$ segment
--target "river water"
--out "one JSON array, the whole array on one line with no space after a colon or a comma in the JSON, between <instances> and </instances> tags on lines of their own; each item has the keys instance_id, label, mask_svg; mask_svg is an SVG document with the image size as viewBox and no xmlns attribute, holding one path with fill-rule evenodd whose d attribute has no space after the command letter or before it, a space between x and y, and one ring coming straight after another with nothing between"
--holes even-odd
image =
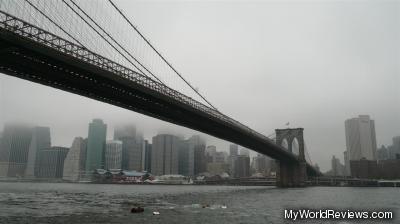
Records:
<instances>
[{"instance_id":1,"label":"river water","mask_svg":"<svg viewBox=\"0 0 400 224\"><path fill-rule=\"evenodd\" d=\"M389 210L394 212L396 218L390 222L379 221L373 222L368 220L359 222L351 221L327 221L323 220L311 221L299 221L304 223L400 223L398 216L400 209L400 188L361 188L339 187L315 187L291 189L280 189L273 187L214 186L184 185L177 186L169 185L113 185L91 184L41 183L14 183L0 182L0 223L107 223L205 223L209 224L238 223L295 223L284 219L284 209L297 208L319 209L324 208L345 210L349 209L362 210ZM146 208L143 213L130 214L130 209L138 205ZM161 215L153 215L153 211L158 211Z\"/></svg>"}]
</instances>

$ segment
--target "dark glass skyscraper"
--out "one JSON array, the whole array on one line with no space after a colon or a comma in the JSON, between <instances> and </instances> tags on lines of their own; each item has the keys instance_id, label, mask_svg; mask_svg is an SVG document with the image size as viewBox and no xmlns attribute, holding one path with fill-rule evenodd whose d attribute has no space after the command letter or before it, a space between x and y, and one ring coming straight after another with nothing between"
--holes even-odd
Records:
<instances>
[{"instance_id":1,"label":"dark glass skyscraper","mask_svg":"<svg viewBox=\"0 0 400 224\"><path fill-rule=\"evenodd\" d=\"M94 170L95 169L104 168L104 152L106 140L107 125L103 123L104 122L100 119L94 119L89 125L88 138L87 147L86 168L86 172L90 172Z\"/></svg>"},{"instance_id":2,"label":"dark glass skyscraper","mask_svg":"<svg viewBox=\"0 0 400 224\"><path fill-rule=\"evenodd\" d=\"M29 148L32 136L32 128L25 125L13 124L6 124L4 130L0 148L0 176L6 176L11 177L24 176L27 164L28 158Z\"/></svg>"},{"instance_id":3,"label":"dark glass skyscraper","mask_svg":"<svg viewBox=\"0 0 400 224\"><path fill-rule=\"evenodd\" d=\"M42 178L62 178L63 176L64 162L66 157L69 150L69 148L63 147L51 147L49 148L40 150L38 162L39 164L37 173L37 177Z\"/></svg>"}]
</instances>

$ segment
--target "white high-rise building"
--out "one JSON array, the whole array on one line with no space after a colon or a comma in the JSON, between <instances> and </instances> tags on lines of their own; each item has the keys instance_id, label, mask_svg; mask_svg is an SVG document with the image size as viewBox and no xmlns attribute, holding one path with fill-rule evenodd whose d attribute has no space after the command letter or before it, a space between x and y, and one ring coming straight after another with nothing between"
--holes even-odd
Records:
<instances>
[{"instance_id":1,"label":"white high-rise building","mask_svg":"<svg viewBox=\"0 0 400 224\"><path fill-rule=\"evenodd\" d=\"M370 160L376 160L376 152L377 146L376 142L375 127L374 120L371 120L368 115L359 115L359 117L346 120L345 123L346 143L347 157L346 155L348 161L345 162L346 165L352 160L359 160L363 158ZM346 166L346 174L349 170L350 167Z\"/></svg>"},{"instance_id":2,"label":"white high-rise building","mask_svg":"<svg viewBox=\"0 0 400 224\"><path fill-rule=\"evenodd\" d=\"M122 141L116 140L109 140L106 142L105 159L105 169L121 169L122 157Z\"/></svg>"},{"instance_id":3,"label":"white high-rise building","mask_svg":"<svg viewBox=\"0 0 400 224\"><path fill-rule=\"evenodd\" d=\"M73 181L73 182L78 181L84 176L85 172L86 154L86 150L87 140L86 140L81 137L76 137L73 142L71 147L66 157L64 162L63 177L64 180Z\"/></svg>"},{"instance_id":4,"label":"white high-rise building","mask_svg":"<svg viewBox=\"0 0 400 224\"><path fill-rule=\"evenodd\" d=\"M46 149L51 147L50 127L34 127L32 131L32 136L30 144L28 156L27 165L25 172L25 177L29 177L31 178L35 176L37 176L38 168L38 164L40 152L42 149Z\"/></svg>"}]
</instances>

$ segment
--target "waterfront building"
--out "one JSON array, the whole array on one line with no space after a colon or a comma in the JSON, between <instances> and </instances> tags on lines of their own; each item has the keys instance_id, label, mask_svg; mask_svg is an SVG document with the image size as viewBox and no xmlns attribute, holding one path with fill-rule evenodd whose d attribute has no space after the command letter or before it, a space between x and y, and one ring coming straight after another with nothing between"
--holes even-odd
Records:
<instances>
[{"instance_id":1,"label":"waterfront building","mask_svg":"<svg viewBox=\"0 0 400 224\"><path fill-rule=\"evenodd\" d=\"M122 141L116 140L110 140L106 142L105 159L105 168L106 170L117 169L121 169L122 157Z\"/></svg>"},{"instance_id":2,"label":"waterfront building","mask_svg":"<svg viewBox=\"0 0 400 224\"><path fill-rule=\"evenodd\" d=\"M34 127L32 131L32 136L29 148L28 158L27 165L25 172L25 177L27 177L31 178L37 176L38 170L38 164L40 152L43 149L49 148L51 147L51 143L50 128L48 127Z\"/></svg>"},{"instance_id":3,"label":"waterfront building","mask_svg":"<svg viewBox=\"0 0 400 224\"><path fill-rule=\"evenodd\" d=\"M397 179L397 180L400 179L400 159L387 159L389 160L384 160L378 161L378 170L379 178L382 179L390 180Z\"/></svg>"},{"instance_id":4,"label":"waterfront building","mask_svg":"<svg viewBox=\"0 0 400 224\"><path fill-rule=\"evenodd\" d=\"M73 142L72 145L69 150L64 162L63 177L64 180L66 180L74 182L81 180L85 175L86 152L87 146L87 139L83 139L82 137L76 137Z\"/></svg>"},{"instance_id":5,"label":"waterfront building","mask_svg":"<svg viewBox=\"0 0 400 224\"><path fill-rule=\"evenodd\" d=\"M365 159L368 160L376 160L376 152L377 144L376 146L375 125L374 120L371 120L368 115L359 115L359 117L346 120L345 123L346 147L347 154L346 158L348 161ZM350 171L345 171L348 173ZM349 167L346 167L347 170Z\"/></svg>"},{"instance_id":6,"label":"waterfront building","mask_svg":"<svg viewBox=\"0 0 400 224\"><path fill-rule=\"evenodd\" d=\"M20 177L24 176L28 160L29 149L31 141L32 135L32 128L26 125L22 124L6 124L4 128L0 149L0 177Z\"/></svg>"},{"instance_id":7,"label":"waterfront building","mask_svg":"<svg viewBox=\"0 0 400 224\"><path fill-rule=\"evenodd\" d=\"M351 176L355 178L368 179L374 179L378 178L378 173L379 175L377 161L375 160L370 160L362 159L360 160L351 160L350 163Z\"/></svg>"},{"instance_id":8,"label":"waterfront building","mask_svg":"<svg viewBox=\"0 0 400 224\"><path fill-rule=\"evenodd\" d=\"M106 140L107 125L100 119L94 119L89 125L88 138L87 147L86 168L86 172L91 172L96 169L105 167L104 166L104 152Z\"/></svg>"},{"instance_id":9,"label":"waterfront building","mask_svg":"<svg viewBox=\"0 0 400 224\"><path fill-rule=\"evenodd\" d=\"M152 140L151 163L151 170L153 175L177 174L178 174L178 170L179 166L178 161L178 154L179 150L180 140L177 136L166 134L160 134L153 137Z\"/></svg>"},{"instance_id":10,"label":"waterfront building","mask_svg":"<svg viewBox=\"0 0 400 224\"><path fill-rule=\"evenodd\" d=\"M37 177L40 178L62 178L63 176L64 162L66 157L69 150L69 148L63 147L54 146L46 149L42 149L39 154L39 163Z\"/></svg>"},{"instance_id":11,"label":"waterfront building","mask_svg":"<svg viewBox=\"0 0 400 224\"><path fill-rule=\"evenodd\" d=\"M229 169L229 164L228 164L224 162L223 163L219 162L214 162L210 163L207 163L207 172L211 174L212 175L221 175L225 173L228 173Z\"/></svg>"}]
</instances>

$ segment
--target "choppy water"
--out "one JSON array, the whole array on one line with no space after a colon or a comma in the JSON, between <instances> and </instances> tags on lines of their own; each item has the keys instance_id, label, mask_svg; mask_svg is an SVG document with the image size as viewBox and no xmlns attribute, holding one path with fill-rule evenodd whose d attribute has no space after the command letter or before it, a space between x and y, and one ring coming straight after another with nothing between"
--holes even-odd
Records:
<instances>
[{"instance_id":1,"label":"choppy water","mask_svg":"<svg viewBox=\"0 0 400 224\"><path fill-rule=\"evenodd\" d=\"M344 188L316 187L293 189L279 189L272 187L203 186L118 185L80 184L48 183L8 183L0 182L0 223L159 223L219 223L294 223L283 218L285 208L302 208L319 209L324 208L343 209L391 210L398 214L400 210L400 188ZM145 213L131 214L130 209L137 204L145 208ZM348 221L318 221L301 221L301 223L353 223ZM398 216L390 223L400 223ZM161 215L153 215L152 211L159 211ZM357 223L373 223L370 221L363 221ZM382 220L375 223L386 223ZM203 208L203 204L210 207ZM226 205L226 210L221 206Z\"/></svg>"}]
</instances>

